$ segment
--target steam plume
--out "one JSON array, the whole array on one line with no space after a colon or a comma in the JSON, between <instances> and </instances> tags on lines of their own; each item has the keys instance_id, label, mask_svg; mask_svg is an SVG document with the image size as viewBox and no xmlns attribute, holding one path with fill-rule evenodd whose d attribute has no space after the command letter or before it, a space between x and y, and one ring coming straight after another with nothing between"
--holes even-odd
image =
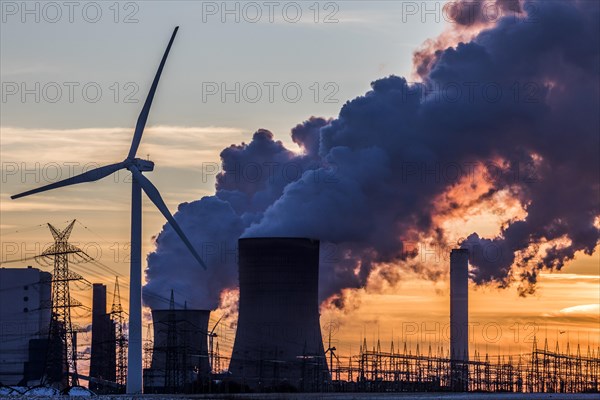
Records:
<instances>
[{"instance_id":1,"label":"steam plume","mask_svg":"<svg viewBox=\"0 0 600 400\"><path fill-rule=\"evenodd\" d=\"M522 294L532 293L539 271L560 269L580 251L591 255L599 242L599 121L600 15L598 2L537 1L521 3L505 1L498 3L516 12L484 27L469 41L415 55L416 69L423 83L411 84L395 75L375 81L370 92L345 104L335 120L312 117L291 130L293 141L303 150L300 155L289 150L267 130L256 131L250 143L230 146L221 152L223 171L217 178L215 195L180 205L175 217L205 257L210 271L201 271L167 224L158 236L156 251L148 256L148 288L157 293L174 288L189 294L188 305L216 308L221 290L237 286L235 247L239 236L302 236L318 238L331 248L322 250L321 297L343 307L342 289L362 287L375 266L382 263L410 266L436 280L440 272L414 261L418 252L408 249L405 242L430 238L441 243L449 239L440 224L440 201L453 189L473 198L468 202L450 202L444 210L449 215L480 204L502 192L521 205L526 216L505 221L500 236L485 238L475 232L461 243L472 250L473 279L477 284L492 283L502 286L520 280ZM473 178L472 171L486 165L484 177ZM396 279L396 273L382 273L382 279Z\"/></svg>"}]
</instances>

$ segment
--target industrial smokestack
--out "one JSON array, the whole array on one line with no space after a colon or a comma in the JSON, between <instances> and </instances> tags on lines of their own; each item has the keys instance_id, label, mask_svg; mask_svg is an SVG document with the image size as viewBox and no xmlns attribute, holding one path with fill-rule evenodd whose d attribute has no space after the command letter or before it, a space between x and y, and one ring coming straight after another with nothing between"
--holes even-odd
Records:
<instances>
[{"instance_id":1,"label":"industrial smokestack","mask_svg":"<svg viewBox=\"0 0 600 400\"><path fill-rule=\"evenodd\" d=\"M467 249L453 249L450 256L450 352L452 361L453 383L453 389L457 391L465 391L468 384L468 367L466 363L469 359L468 336L468 265L469 253Z\"/></svg>"},{"instance_id":2,"label":"industrial smokestack","mask_svg":"<svg viewBox=\"0 0 600 400\"><path fill-rule=\"evenodd\" d=\"M165 393L190 392L193 384L198 381L204 381L209 378L210 370L208 355L207 334L210 314L210 310L174 310L152 310L154 342L151 364L151 368L144 370L144 393Z\"/></svg>"},{"instance_id":3,"label":"industrial smokestack","mask_svg":"<svg viewBox=\"0 0 600 400\"><path fill-rule=\"evenodd\" d=\"M229 370L236 382L256 390L288 387L303 391L319 390L329 377L325 360L319 318L318 285L319 261L319 241L301 238L239 238L239 283L240 287L239 314L236 336Z\"/></svg>"},{"instance_id":4,"label":"industrial smokestack","mask_svg":"<svg viewBox=\"0 0 600 400\"><path fill-rule=\"evenodd\" d=\"M107 311L106 292L106 286L99 283L93 283L93 290L92 315L92 335L90 365L89 375L94 378L98 378L105 381L116 382L116 336L115 325ZM107 393L113 391L114 387L96 382L90 382L89 386L92 391L99 393Z\"/></svg>"}]
</instances>

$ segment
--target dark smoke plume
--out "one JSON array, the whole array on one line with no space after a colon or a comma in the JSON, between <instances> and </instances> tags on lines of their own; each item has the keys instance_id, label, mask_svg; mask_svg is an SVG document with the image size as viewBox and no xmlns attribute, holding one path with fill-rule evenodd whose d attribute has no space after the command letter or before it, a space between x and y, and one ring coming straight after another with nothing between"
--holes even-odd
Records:
<instances>
[{"instance_id":1,"label":"dark smoke plume","mask_svg":"<svg viewBox=\"0 0 600 400\"><path fill-rule=\"evenodd\" d=\"M395 75L372 82L372 91L345 104L334 120L313 117L292 129L292 137L303 153L293 153L264 129L256 132L249 144L233 145L221 151L223 171L217 178L215 195L180 205L176 217L197 247L203 250L210 271L201 271L167 224L156 240L156 251L148 256L147 288L160 293L174 288L189 295L190 306L216 308L221 290L237 286L235 246L239 236L303 236L322 240L321 297L343 308L343 289L363 287L374 267L383 263L406 266L436 280L441 272L415 261L419 252L405 245L428 237L440 243L447 241L439 218L481 204L500 192L506 194L523 208L525 217L505 221L499 237L486 238L474 233L460 243L471 250L472 278L478 284L492 283L501 287L520 281L522 294L531 293L541 270L558 270L579 251L592 254L599 241L600 210L599 155L600 14L598 1L548 1L528 2L500 1L504 8L515 12L482 29L469 41L433 51L428 57L414 57L423 83L411 84ZM397 274L382 270L381 279L397 279ZM484 177L471 173L484 164ZM453 189L462 195L451 197Z\"/></svg>"}]
</instances>

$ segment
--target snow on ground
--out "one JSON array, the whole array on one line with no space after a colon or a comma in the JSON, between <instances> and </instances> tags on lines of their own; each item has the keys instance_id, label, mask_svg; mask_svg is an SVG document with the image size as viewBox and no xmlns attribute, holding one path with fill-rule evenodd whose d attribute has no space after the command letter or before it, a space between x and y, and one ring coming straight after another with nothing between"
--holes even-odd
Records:
<instances>
[{"instance_id":1,"label":"snow on ground","mask_svg":"<svg viewBox=\"0 0 600 400\"><path fill-rule=\"evenodd\" d=\"M68 395L60 395L55 389L38 387L33 389L0 387L0 399L34 399L38 400L73 399L93 398L100 400L137 400L141 399L154 400L181 400L185 399L224 400L330 400L381 400L404 399L429 400L520 400L524 399L539 400L599 400L598 394L550 394L500 393L380 393L315 393L293 394L289 393L273 394L233 394L177 395L140 395L136 396L124 395L108 395L96 396L84 388L72 388ZM21 395L23 389L27 391Z\"/></svg>"}]
</instances>

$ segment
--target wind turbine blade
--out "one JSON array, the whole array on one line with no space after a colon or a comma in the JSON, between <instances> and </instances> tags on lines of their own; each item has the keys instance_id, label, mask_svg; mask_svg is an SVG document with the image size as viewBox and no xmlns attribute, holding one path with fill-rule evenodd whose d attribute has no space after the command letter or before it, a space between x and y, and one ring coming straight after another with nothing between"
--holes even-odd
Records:
<instances>
[{"instance_id":1,"label":"wind turbine blade","mask_svg":"<svg viewBox=\"0 0 600 400\"><path fill-rule=\"evenodd\" d=\"M125 167L125 163L123 162L113 164L97 168L64 180L47 185L15 195L11 196L11 199L15 199L37 193L75 184L96 181L105 177Z\"/></svg>"},{"instance_id":2,"label":"wind turbine blade","mask_svg":"<svg viewBox=\"0 0 600 400\"><path fill-rule=\"evenodd\" d=\"M208 334L211 335L214 333L214 332L216 328L223 318L225 314L223 314L218 320L213 327L210 333Z\"/></svg>"},{"instance_id":3,"label":"wind turbine blade","mask_svg":"<svg viewBox=\"0 0 600 400\"><path fill-rule=\"evenodd\" d=\"M161 74L167 59L170 50L173 43L179 27L176 27L174 30L170 40L161 61L153 82L140 114L138 118L130 150L127 158L132 159L135 157L137 150L139 146L146 123Z\"/></svg>"},{"instance_id":4,"label":"wind turbine blade","mask_svg":"<svg viewBox=\"0 0 600 400\"><path fill-rule=\"evenodd\" d=\"M207 269L206 265L183 232L164 202L157 189L148 178L145 177L135 166L130 169L135 178L146 194L164 216L200 264L205 270Z\"/></svg>"}]
</instances>

